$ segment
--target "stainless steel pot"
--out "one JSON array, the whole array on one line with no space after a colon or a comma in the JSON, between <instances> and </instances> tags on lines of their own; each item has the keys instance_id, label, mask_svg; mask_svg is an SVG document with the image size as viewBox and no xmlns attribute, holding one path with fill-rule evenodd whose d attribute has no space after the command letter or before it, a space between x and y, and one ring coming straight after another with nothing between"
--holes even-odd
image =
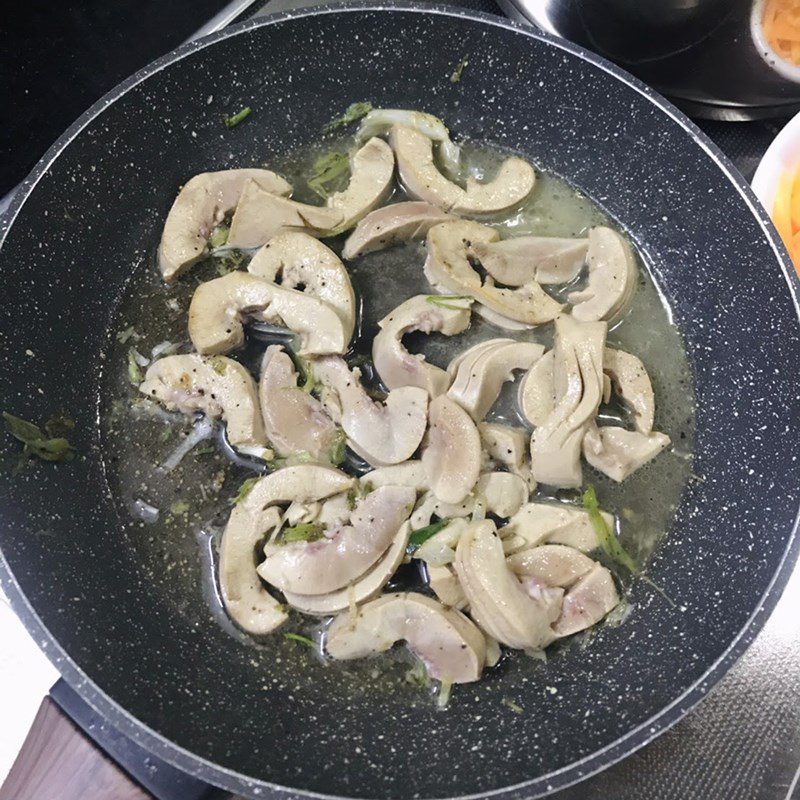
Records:
<instances>
[{"instance_id":1,"label":"stainless steel pot","mask_svg":"<svg viewBox=\"0 0 800 800\"><path fill-rule=\"evenodd\" d=\"M693 116L729 120L743 120L786 115L800 110L800 69L778 58L765 41L761 28L764 0L497 0L506 13L514 19L528 22L589 48L622 66L662 92Z\"/></svg>"}]
</instances>

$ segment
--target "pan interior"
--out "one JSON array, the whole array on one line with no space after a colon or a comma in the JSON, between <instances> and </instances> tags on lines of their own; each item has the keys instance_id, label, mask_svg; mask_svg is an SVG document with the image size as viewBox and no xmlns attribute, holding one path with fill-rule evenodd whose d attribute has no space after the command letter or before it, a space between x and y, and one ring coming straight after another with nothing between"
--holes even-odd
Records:
<instances>
[{"instance_id":1,"label":"pan interior","mask_svg":"<svg viewBox=\"0 0 800 800\"><path fill-rule=\"evenodd\" d=\"M134 518L125 542L151 577L153 589L196 625L207 619L209 609L236 641L252 646L257 672L266 674L279 654L314 683L326 686L332 701L345 706L353 693L376 692L375 701L402 707L426 699L396 687L405 682L403 664L387 671L385 658L359 664L320 664L295 646L283 648L280 633L257 642L234 629L222 610L215 581L216 545L240 483L254 474L254 463L232 456L230 448L205 442L166 475L162 465L184 440L191 424L180 414L168 414L139 395L128 379L130 348L147 355L165 341L187 350L187 309L194 287L241 263L219 255L166 289L154 264L146 264L132 276L116 315L100 402L104 442L104 464L121 517ZM676 446L620 485L586 468L586 480L596 484L602 504L620 518L623 541L642 566L670 526L684 487L691 474L691 446L694 429L693 390L684 348L662 295L641 262L639 284L631 310L609 335L609 344L641 355L650 369L658 401L656 428L669 433ZM377 321L410 296L432 292L422 270L425 255L423 243L410 243L348 263L361 312L356 343L349 358L354 364L369 358ZM611 222L593 203L561 179L540 172L535 194L524 207L497 226L507 235L585 236L591 226ZM502 336L552 345L552 325L518 333L501 329L474 315L470 330L456 337L421 336L412 342L431 362L443 367L459 353L485 339ZM314 202L304 183L316 158L328 151L347 151L353 140L349 138L276 157L271 165L295 187L295 196L304 202ZM465 147L466 172L492 174L505 154L472 144ZM515 400L517 385L509 383L487 419L518 426L522 423ZM246 349L235 354L256 376L266 343L283 342L287 339L252 332ZM516 658L512 685L522 680L544 681L549 669L530 659ZM401 569L392 587L423 588L416 564ZM481 702L483 683L454 689L453 702ZM318 621L296 614L288 629L309 634L318 627ZM579 493L540 488L536 498L578 501ZM557 652L586 647L595 630L550 652L557 671ZM158 510L158 521L141 522L141 503ZM608 419L624 423L627 417L620 408L603 407ZM206 602L201 602L198 586L198 559ZM340 252L344 236L327 243ZM408 199L399 189L391 201ZM629 587L630 574L619 573Z\"/></svg>"}]
</instances>

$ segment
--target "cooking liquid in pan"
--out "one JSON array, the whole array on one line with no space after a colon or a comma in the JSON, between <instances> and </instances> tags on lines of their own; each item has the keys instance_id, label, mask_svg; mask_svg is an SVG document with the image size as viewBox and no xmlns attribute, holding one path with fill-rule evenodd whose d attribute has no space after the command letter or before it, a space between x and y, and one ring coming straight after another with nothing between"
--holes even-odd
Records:
<instances>
[{"instance_id":1,"label":"cooking liquid in pan","mask_svg":"<svg viewBox=\"0 0 800 800\"><path fill-rule=\"evenodd\" d=\"M133 328L140 337L121 342L113 335L106 360L100 402L106 473L112 494L118 502L124 537L143 573L166 603L191 619L207 618L209 610L238 641L247 642L270 658L299 662L298 645L277 633L258 642L238 631L226 618L214 586L215 539L221 532L240 484L264 469L262 463L235 457L219 433L198 445L168 474L159 467L191 429L191 420L149 404L130 404L142 398L128 379L128 352L132 345L148 358L154 346L166 340L182 344L180 352L190 352L186 325L188 305L195 287L231 265L222 258L213 258L193 268L172 287L164 286L154 262L144 264L131 278L117 312L114 334ZM669 310L640 259L638 288L629 313L608 335L608 344L639 355L649 372L656 396L656 429L671 435L673 446L619 485L584 465L584 484L594 484L602 507L618 515L620 540L639 565L644 565L669 528L684 486L690 478L694 427L694 398L689 367L678 330L672 324ZM433 292L423 274L424 244L409 243L346 263L362 311L349 357L369 357L377 321L410 296ZM495 225L506 235L532 234L565 237L584 236L589 227L610 222L597 206L560 178L537 171L537 184L531 199L514 216ZM453 356L481 340L501 336L552 344L552 324L521 332L498 329L473 313L471 328L456 337L412 334L404 340L407 346L443 368ZM362 689L369 679L384 687L402 685L407 662L402 647L397 657L337 664L336 668L358 680ZM268 165L292 182L297 200L320 203L304 184L315 158L336 144L293 153L282 162ZM470 145L463 147L465 170L474 175L491 174L506 154ZM486 420L522 426L516 407L518 382L508 383ZM245 363L257 377L261 353L276 336L252 331L244 350L229 355ZM390 587L420 588L423 582L416 563L402 568ZM310 634L319 627L317 620L294 613L285 630ZM548 492L540 488L535 495L580 503L580 493L573 491ZM156 522L142 520L140 500L159 510ZM625 410L617 406L600 407L606 418L626 418ZM338 253L345 237L324 241ZM202 581L207 605L198 602L197 585ZM391 202L407 198L398 191ZM528 670L537 668L525 658Z\"/></svg>"}]
</instances>

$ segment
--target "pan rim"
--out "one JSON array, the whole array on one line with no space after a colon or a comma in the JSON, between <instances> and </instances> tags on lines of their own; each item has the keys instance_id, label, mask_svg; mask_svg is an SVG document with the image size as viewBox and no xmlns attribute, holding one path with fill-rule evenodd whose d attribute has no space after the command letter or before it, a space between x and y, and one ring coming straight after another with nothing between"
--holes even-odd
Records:
<instances>
[{"instance_id":1,"label":"pan rim","mask_svg":"<svg viewBox=\"0 0 800 800\"><path fill-rule=\"evenodd\" d=\"M112 89L80 116L48 150L21 183L0 222L0 248L24 204L54 162L87 125L135 86L180 60L215 43L260 28L295 19L331 14L393 11L454 17L510 30L544 42L588 62L636 91L680 126L714 162L737 191L756 220L776 256L800 322L800 282L769 216L737 169L709 138L671 103L636 78L605 59L581 47L538 30L501 17L447 5L393 0L361 3L347 0L320 7L302 8L245 21L179 47L141 69ZM730 668L758 634L778 601L800 554L799 508L780 563L752 614L723 653L682 695L627 733L602 748L555 771L516 784L476 794L458 796L464 800L487 797L507 799L541 797L580 782L615 763L652 741L695 707ZM123 733L188 774L233 792L247 792L255 796L291 796L335 800L344 797L288 787L247 776L189 751L144 724L96 685L54 638L27 599L0 550L0 584L22 622L63 677L91 707Z\"/></svg>"}]
</instances>

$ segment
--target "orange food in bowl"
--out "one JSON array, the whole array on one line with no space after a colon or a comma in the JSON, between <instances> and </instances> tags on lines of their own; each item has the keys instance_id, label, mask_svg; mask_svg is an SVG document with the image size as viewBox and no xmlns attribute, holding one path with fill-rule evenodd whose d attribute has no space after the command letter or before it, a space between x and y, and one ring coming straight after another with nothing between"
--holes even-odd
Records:
<instances>
[{"instance_id":1,"label":"orange food in bowl","mask_svg":"<svg viewBox=\"0 0 800 800\"><path fill-rule=\"evenodd\" d=\"M772 49L779 57L800 67L800 0L766 0L762 22L762 26L765 38Z\"/></svg>"},{"instance_id":2,"label":"orange food in bowl","mask_svg":"<svg viewBox=\"0 0 800 800\"><path fill-rule=\"evenodd\" d=\"M772 219L791 257L798 275L800 275L800 168L794 168L783 173L780 178L772 209Z\"/></svg>"}]
</instances>

